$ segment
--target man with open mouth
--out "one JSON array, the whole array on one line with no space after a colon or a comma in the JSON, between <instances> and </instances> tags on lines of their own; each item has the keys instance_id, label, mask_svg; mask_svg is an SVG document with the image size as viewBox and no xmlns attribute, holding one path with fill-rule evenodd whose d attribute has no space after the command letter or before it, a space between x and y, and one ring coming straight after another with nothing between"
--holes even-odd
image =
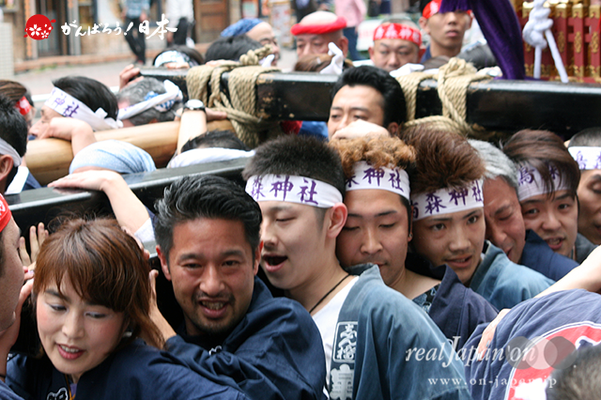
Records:
<instances>
[{"instance_id":1,"label":"man with open mouth","mask_svg":"<svg viewBox=\"0 0 601 400\"><path fill-rule=\"evenodd\" d=\"M321 333L327 366L327 390L331 398L360 399L469 398L463 376L463 368L446 339L430 318L413 302L383 283L377 264L367 264L344 271L336 257L336 239L346 221L347 209L343 202L345 180L340 159L336 151L323 142L308 138L284 136L261 145L242 174L247 181L246 190L259 204L264 217L261 231L263 268L270 282L304 307L311 314ZM436 360L410 357L411 349L438 352ZM428 381L427 377L450 378L451 386L442 386Z\"/></svg>"}]
</instances>

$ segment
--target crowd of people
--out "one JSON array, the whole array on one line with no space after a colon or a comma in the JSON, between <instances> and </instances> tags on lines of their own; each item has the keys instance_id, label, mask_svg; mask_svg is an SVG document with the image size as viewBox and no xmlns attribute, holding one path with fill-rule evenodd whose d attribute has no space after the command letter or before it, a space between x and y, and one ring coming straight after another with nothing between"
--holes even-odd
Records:
<instances>
[{"instance_id":1,"label":"crowd of people","mask_svg":"<svg viewBox=\"0 0 601 400\"><path fill-rule=\"evenodd\" d=\"M601 224L601 128L588 128L565 141L552 131L521 130L502 143L484 142L429 123L406 126L406 105L398 74L435 67L461 54L463 39L475 16L468 10L440 12L442 0L425 1L419 23L388 19L375 29L369 55L371 65L353 65L352 34L359 22L322 9L306 14L291 30L297 42L297 71L339 75L332 91L328 122L296 121L282 125L282 134L251 149L232 128L211 128L228 118L227 112L213 110L197 99L185 99L177 84L141 76L138 66L125 67L120 76L120 90L116 95L95 79L69 75L57 80L38 121L27 88L15 81L0 82L0 399L226 398L245 399L579 399L598 397L601 330ZM80 188L105 192L112 209L112 217L64 217L48 232L44 223L29 228L29 252L4 196L42 187L24 163L28 140L43 141L50 137L69 141L73 156L67 175L46 185L52 188ZM167 168L242 158L248 161L238 181L210 175L184 176L170 184L151 209L130 188L122 175L153 172L157 167L150 153L123 140L99 140L98 133L179 120L178 142ZM277 66L280 51L271 25L259 19L243 19L225 29L203 56L183 45L181 36L152 62L159 68L189 68L205 64L217 66L269 45L272 53L258 62L264 66ZM172 327L156 287L162 277L170 282L183 322ZM24 307L34 310L34 352L14 346L26 325L20 314ZM152 269L143 244L155 241L159 269ZM139 4L125 11L126 18L143 20L148 7ZM422 43L423 33L431 37L427 48ZM188 27L183 9L179 24ZM336 7L353 6L337 0Z\"/></svg>"}]
</instances>

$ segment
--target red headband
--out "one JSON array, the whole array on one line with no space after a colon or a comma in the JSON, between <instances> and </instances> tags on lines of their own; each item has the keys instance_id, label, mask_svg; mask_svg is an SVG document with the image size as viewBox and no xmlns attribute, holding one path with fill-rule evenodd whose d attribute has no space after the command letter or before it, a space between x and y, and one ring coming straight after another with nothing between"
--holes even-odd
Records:
<instances>
[{"instance_id":1,"label":"red headband","mask_svg":"<svg viewBox=\"0 0 601 400\"><path fill-rule=\"evenodd\" d=\"M300 23L294 24L290 31L294 36L302 34L325 34L340 30L347 27L347 20L343 17L338 17L336 20L328 24L304 25Z\"/></svg>"},{"instance_id":2,"label":"red headband","mask_svg":"<svg viewBox=\"0 0 601 400\"><path fill-rule=\"evenodd\" d=\"M422 16L427 19L428 19L433 15L438 13L441 5L442 0L433 0L427 4L424 9L422 13Z\"/></svg>"},{"instance_id":3,"label":"red headband","mask_svg":"<svg viewBox=\"0 0 601 400\"><path fill-rule=\"evenodd\" d=\"M442 0L433 0L427 4L424 9L422 13L422 16L426 19L428 19L433 15L438 13L441 7ZM466 10L467 14L471 16L472 14L471 10Z\"/></svg>"},{"instance_id":4,"label":"red headband","mask_svg":"<svg viewBox=\"0 0 601 400\"><path fill-rule=\"evenodd\" d=\"M24 95L16 104L16 108L19 110L20 114L24 116L25 115L31 110L31 106L26 97Z\"/></svg>"},{"instance_id":5,"label":"red headband","mask_svg":"<svg viewBox=\"0 0 601 400\"><path fill-rule=\"evenodd\" d=\"M412 42L413 43L420 47L422 43L422 36L420 31L414 28L409 26L396 23L386 23L377 27L374 32L373 39L374 41L384 39L400 39Z\"/></svg>"},{"instance_id":6,"label":"red headband","mask_svg":"<svg viewBox=\"0 0 601 400\"><path fill-rule=\"evenodd\" d=\"M11 219L12 214L9 208L8 204L5 199L1 194L0 197L0 231L4 230L4 229L7 225Z\"/></svg>"}]
</instances>

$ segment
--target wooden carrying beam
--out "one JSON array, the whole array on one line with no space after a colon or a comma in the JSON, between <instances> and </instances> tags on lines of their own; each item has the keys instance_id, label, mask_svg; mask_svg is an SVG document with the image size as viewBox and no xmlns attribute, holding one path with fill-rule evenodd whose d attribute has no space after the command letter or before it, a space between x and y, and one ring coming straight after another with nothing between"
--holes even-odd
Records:
<instances>
[{"instance_id":1,"label":"wooden carrying beam","mask_svg":"<svg viewBox=\"0 0 601 400\"><path fill-rule=\"evenodd\" d=\"M470 84L467 96L467 123L477 124L491 131L514 132L521 129L548 129L566 138L587 127L601 126L601 113L596 112L601 105L601 85L578 83L563 84L559 82L494 80ZM272 120L327 120L331 101L331 89L337 80L337 76L306 73L268 73L260 76L257 87L258 100L257 107L259 115ZM436 91L437 81L427 80L421 83L417 96L417 118L442 114L442 107ZM146 76L152 76L158 79L174 79L185 91L185 83L178 74L185 75L185 70L180 72L145 69L141 72ZM222 86L227 83L228 74L222 74Z\"/></svg>"}]
</instances>

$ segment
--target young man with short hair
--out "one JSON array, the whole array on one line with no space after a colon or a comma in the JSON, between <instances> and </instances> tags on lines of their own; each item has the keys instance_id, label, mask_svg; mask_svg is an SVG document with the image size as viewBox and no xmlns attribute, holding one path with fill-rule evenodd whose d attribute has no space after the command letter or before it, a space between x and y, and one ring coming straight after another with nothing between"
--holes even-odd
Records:
<instances>
[{"instance_id":1,"label":"young man with short hair","mask_svg":"<svg viewBox=\"0 0 601 400\"><path fill-rule=\"evenodd\" d=\"M416 64L420 62L422 39L421 32L415 27L409 25L409 23L396 23L384 22L375 29L373 36L373 45L368 50L370 58L375 66L389 72L396 70L408 63Z\"/></svg>"},{"instance_id":2,"label":"young man with short hair","mask_svg":"<svg viewBox=\"0 0 601 400\"><path fill-rule=\"evenodd\" d=\"M503 152L518 166L518 196L526 228L534 230L554 251L581 263L596 246L578 232L578 204L577 193L580 177L579 165L572 157L560 137L549 131L533 130L523 130L514 134L503 147Z\"/></svg>"},{"instance_id":3,"label":"young man with short hair","mask_svg":"<svg viewBox=\"0 0 601 400\"><path fill-rule=\"evenodd\" d=\"M413 239L411 243L414 251L428 259L434 265L447 264L455 271L462 282L489 301L496 309L509 308L522 301L531 298L551 285L552 281L535 271L511 262L502 250L485 241L485 221L483 208L482 179L485 169L483 162L477 152L464 137L452 132L442 131L427 127L419 127L407 141L417 149L415 172L411 176L411 198L413 209Z\"/></svg>"},{"instance_id":4,"label":"young man with short hair","mask_svg":"<svg viewBox=\"0 0 601 400\"><path fill-rule=\"evenodd\" d=\"M461 349L478 324L492 321L497 315L497 310L482 297L463 285L453 270L446 265L434 266L422 257L414 253L407 254L408 243L412 240L410 193L409 182L406 170L414 161L414 149L397 138L365 138L338 140L330 143L340 154L345 172L347 192L344 201L349 213L345 226L337 239L337 255L344 269L358 264L373 263L378 265L385 284L401 293L422 307L450 341L454 343L455 349Z\"/></svg>"},{"instance_id":5,"label":"young man with short hair","mask_svg":"<svg viewBox=\"0 0 601 400\"><path fill-rule=\"evenodd\" d=\"M262 236L262 266L271 283L284 291L287 296L298 301L311 313L321 332L328 365L327 388L331 398L375 399L394 398L404 399L469 398L464 386L462 366L455 358L449 344L434 323L412 302L383 283L378 267L372 264L356 267L351 275L340 266L335 253L336 239L346 221L347 209L342 202L345 189L344 176L338 154L322 142L301 137L281 137L257 147L255 155L242 174L247 180L247 190L259 204L263 213ZM421 357L428 351L447 360L450 355L454 360L444 367L440 360ZM453 383L448 385L433 384L427 378L450 378ZM418 360L412 352L413 348L421 352Z\"/></svg>"},{"instance_id":6,"label":"young man with short hair","mask_svg":"<svg viewBox=\"0 0 601 400\"><path fill-rule=\"evenodd\" d=\"M158 202L155 226L158 253L165 276L173 283L175 296L184 313L185 324L177 336L155 306L151 314L166 339L165 349L184 360L191 369L219 383L237 388L251 399L319 399L323 394L325 367L319 333L309 314L297 303L286 299L274 299L263 282L256 277L260 256L260 238L261 212L257 204L236 184L222 177L204 176L200 177L184 177L166 189L164 198Z\"/></svg>"},{"instance_id":7,"label":"young man with short hair","mask_svg":"<svg viewBox=\"0 0 601 400\"><path fill-rule=\"evenodd\" d=\"M465 33L471 26L473 18L470 11L464 10L457 10L453 12L439 13L442 0L431 0L423 9L419 22L422 31L430 36L430 44L421 59L422 63L433 57L444 56L451 58L457 56L461 51L463 40Z\"/></svg>"},{"instance_id":8,"label":"young man with short hair","mask_svg":"<svg viewBox=\"0 0 601 400\"><path fill-rule=\"evenodd\" d=\"M512 262L526 266L539 272L553 280L559 280L579 264L560 254L553 252L546 242L532 230L526 230L518 198L518 176L517 169L514 164L501 150L490 143L477 140L469 140L470 144L476 149L486 165L485 179L483 185L484 207L484 213L486 224L486 239L504 251Z\"/></svg>"},{"instance_id":9,"label":"young man with short hair","mask_svg":"<svg viewBox=\"0 0 601 400\"><path fill-rule=\"evenodd\" d=\"M371 66L362 66L346 70L339 78L332 90L332 103L328 123L328 135L331 140L338 131L347 127L355 121L365 121L373 124L375 128L379 129L380 134L396 136L406 118L406 109L405 100L402 89L398 81L385 71L379 68Z\"/></svg>"}]
</instances>

